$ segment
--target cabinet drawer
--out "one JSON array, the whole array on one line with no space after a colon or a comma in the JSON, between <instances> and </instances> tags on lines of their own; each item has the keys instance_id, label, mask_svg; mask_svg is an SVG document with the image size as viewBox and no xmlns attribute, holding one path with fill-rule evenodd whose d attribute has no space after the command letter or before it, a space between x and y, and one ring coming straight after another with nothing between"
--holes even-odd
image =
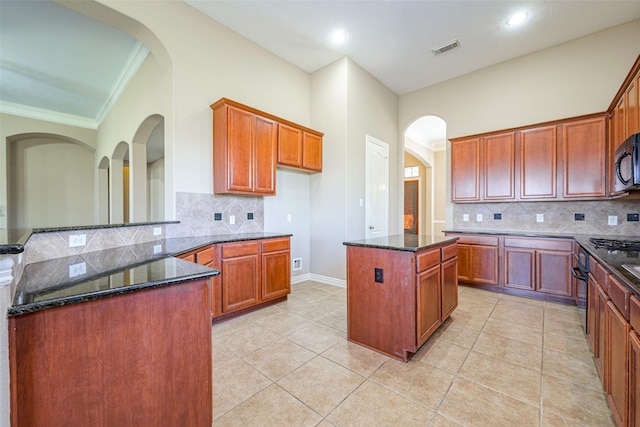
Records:
<instances>
[{"instance_id":1,"label":"cabinet drawer","mask_svg":"<svg viewBox=\"0 0 640 427\"><path fill-rule=\"evenodd\" d=\"M205 266L213 262L214 256L214 250L213 246L212 246L197 252L196 257L196 262L201 265L205 265Z\"/></svg>"},{"instance_id":2,"label":"cabinet drawer","mask_svg":"<svg viewBox=\"0 0 640 427\"><path fill-rule=\"evenodd\" d=\"M505 238L504 245L506 247L514 247L535 249L563 251L572 253L573 247L572 241L556 239L540 239L518 238Z\"/></svg>"},{"instance_id":3,"label":"cabinet drawer","mask_svg":"<svg viewBox=\"0 0 640 427\"><path fill-rule=\"evenodd\" d=\"M288 238L284 239L269 240L263 241L261 243L262 252L271 252L276 251L285 250L289 249L289 239Z\"/></svg>"},{"instance_id":4,"label":"cabinet drawer","mask_svg":"<svg viewBox=\"0 0 640 427\"><path fill-rule=\"evenodd\" d=\"M481 245L492 246L498 246L499 242L498 237L492 236L465 235L456 235L460 238L456 243L467 244Z\"/></svg>"},{"instance_id":5,"label":"cabinet drawer","mask_svg":"<svg viewBox=\"0 0 640 427\"><path fill-rule=\"evenodd\" d=\"M448 260L457 256L457 244L455 243L441 248L442 261L444 261Z\"/></svg>"},{"instance_id":6,"label":"cabinet drawer","mask_svg":"<svg viewBox=\"0 0 640 427\"><path fill-rule=\"evenodd\" d=\"M640 333L640 301L635 296L631 296L629 302L630 310L629 315L629 319L631 326L636 332Z\"/></svg>"},{"instance_id":7,"label":"cabinet drawer","mask_svg":"<svg viewBox=\"0 0 640 427\"><path fill-rule=\"evenodd\" d=\"M416 264L417 274L435 265L440 264L440 248L436 249L433 249L420 252L416 255Z\"/></svg>"},{"instance_id":8,"label":"cabinet drawer","mask_svg":"<svg viewBox=\"0 0 640 427\"><path fill-rule=\"evenodd\" d=\"M227 244L222 247L222 258L230 258L248 255L258 254L258 243L254 241L251 242L232 244Z\"/></svg>"},{"instance_id":9,"label":"cabinet drawer","mask_svg":"<svg viewBox=\"0 0 640 427\"><path fill-rule=\"evenodd\" d=\"M596 280L607 293L608 293L607 273L605 269L592 257L590 257L589 265L589 269L592 274Z\"/></svg>"},{"instance_id":10,"label":"cabinet drawer","mask_svg":"<svg viewBox=\"0 0 640 427\"><path fill-rule=\"evenodd\" d=\"M629 318L629 305L630 291L616 279L610 275L608 277L608 291L609 297L616 307L624 317L628 320Z\"/></svg>"}]
</instances>

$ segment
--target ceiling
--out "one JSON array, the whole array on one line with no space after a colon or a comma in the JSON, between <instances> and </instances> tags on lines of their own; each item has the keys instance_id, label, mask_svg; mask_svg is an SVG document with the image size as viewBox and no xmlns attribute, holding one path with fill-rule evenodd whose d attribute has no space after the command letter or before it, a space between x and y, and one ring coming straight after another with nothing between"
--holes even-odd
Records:
<instances>
[{"instance_id":1,"label":"ceiling","mask_svg":"<svg viewBox=\"0 0 640 427\"><path fill-rule=\"evenodd\" d=\"M346 55L398 95L404 94L542 49L640 18L640 1L517 1L436 1L361 1L331 0L301 1L246 0L242 1L184 0L190 5L310 74ZM27 1L0 0L0 111L32 117L49 113L57 115L57 120L75 120L76 125L97 126L144 59L148 51L140 42L125 34L49 0ZM511 28L506 25L507 16L518 10L526 10L530 17L521 27ZM329 39L330 30L342 28L349 34L345 43L336 47ZM437 56L430 49L458 39L460 47Z\"/></svg>"}]
</instances>

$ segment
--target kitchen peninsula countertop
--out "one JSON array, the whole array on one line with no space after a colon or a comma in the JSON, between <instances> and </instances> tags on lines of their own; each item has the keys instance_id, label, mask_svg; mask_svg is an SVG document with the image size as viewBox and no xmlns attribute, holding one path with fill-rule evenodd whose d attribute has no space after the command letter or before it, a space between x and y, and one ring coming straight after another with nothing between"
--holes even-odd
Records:
<instances>
[{"instance_id":1,"label":"kitchen peninsula countertop","mask_svg":"<svg viewBox=\"0 0 640 427\"><path fill-rule=\"evenodd\" d=\"M12 306L8 308L8 316L14 316L39 311L45 309L163 286L219 275L217 270L176 258L175 256L213 244L291 236L291 234L273 233L246 233L242 234L171 238L48 260L26 265L21 279L17 284Z\"/></svg>"},{"instance_id":2,"label":"kitchen peninsula countertop","mask_svg":"<svg viewBox=\"0 0 640 427\"><path fill-rule=\"evenodd\" d=\"M455 237L423 235L405 234L399 234L360 240L344 242L343 244L347 246L356 246L383 249L415 252L453 242L459 239Z\"/></svg>"},{"instance_id":3,"label":"kitchen peninsula countertop","mask_svg":"<svg viewBox=\"0 0 640 427\"><path fill-rule=\"evenodd\" d=\"M640 253L632 251L611 251L604 248L596 249L589 239L595 238L640 241L640 236L610 235L582 234L557 233L545 232L530 232L478 230L446 230L444 233L485 235L527 237L534 238L556 238L573 239L601 264L612 274L628 286L631 291L640 296L640 279L637 278L622 266L624 264L633 264L640 265Z\"/></svg>"}]
</instances>

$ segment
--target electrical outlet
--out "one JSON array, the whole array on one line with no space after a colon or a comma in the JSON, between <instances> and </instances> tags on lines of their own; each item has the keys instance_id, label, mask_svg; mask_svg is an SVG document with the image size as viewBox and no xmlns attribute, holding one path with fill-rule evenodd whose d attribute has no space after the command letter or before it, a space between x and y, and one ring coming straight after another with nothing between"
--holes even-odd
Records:
<instances>
[{"instance_id":1,"label":"electrical outlet","mask_svg":"<svg viewBox=\"0 0 640 427\"><path fill-rule=\"evenodd\" d=\"M287 214L286 220L288 221L286 222L290 222L288 223L292 222L292 214Z\"/></svg>"},{"instance_id":2,"label":"electrical outlet","mask_svg":"<svg viewBox=\"0 0 640 427\"><path fill-rule=\"evenodd\" d=\"M229 218L229 223L230 225L234 225L235 223L235 217L234 215L230 215Z\"/></svg>"},{"instance_id":3,"label":"electrical outlet","mask_svg":"<svg viewBox=\"0 0 640 427\"><path fill-rule=\"evenodd\" d=\"M483 220L483 214L480 214L480 213L476 215L476 218L477 222L482 222Z\"/></svg>"},{"instance_id":4,"label":"electrical outlet","mask_svg":"<svg viewBox=\"0 0 640 427\"><path fill-rule=\"evenodd\" d=\"M292 269L293 271L297 271L302 269L302 258L297 258L293 259L293 265Z\"/></svg>"},{"instance_id":5,"label":"electrical outlet","mask_svg":"<svg viewBox=\"0 0 640 427\"><path fill-rule=\"evenodd\" d=\"M85 246L86 244L86 234L78 234L74 235L70 235L69 238L69 247L76 247Z\"/></svg>"},{"instance_id":6,"label":"electrical outlet","mask_svg":"<svg viewBox=\"0 0 640 427\"><path fill-rule=\"evenodd\" d=\"M636 222L640 221L640 215L637 213L628 213L627 216L627 221L630 222Z\"/></svg>"},{"instance_id":7,"label":"electrical outlet","mask_svg":"<svg viewBox=\"0 0 640 427\"><path fill-rule=\"evenodd\" d=\"M160 227L154 227L153 231L153 235L156 236L158 236L162 234L162 228Z\"/></svg>"},{"instance_id":8,"label":"electrical outlet","mask_svg":"<svg viewBox=\"0 0 640 427\"><path fill-rule=\"evenodd\" d=\"M463 220L464 222L468 222L469 220L469 215L467 214L463 214Z\"/></svg>"},{"instance_id":9,"label":"electrical outlet","mask_svg":"<svg viewBox=\"0 0 640 427\"><path fill-rule=\"evenodd\" d=\"M81 262L75 264L69 265L69 278L73 278L82 275L86 274L86 262Z\"/></svg>"},{"instance_id":10,"label":"electrical outlet","mask_svg":"<svg viewBox=\"0 0 640 427\"><path fill-rule=\"evenodd\" d=\"M247 213L247 220L253 220L254 218L254 214L252 213Z\"/></svg>"},{"instance_id":11,"label":"electrical outlet","mask_svg":"<svg viewBox=\"0 0 640 427\"><path fill-rule=\"evenodd\" d=\"M214 213L214 221L221 221L222 219L222 213Z\"/></svg>"},{"instance_id":12,"label":"electrical outlet","mask_svg":"<svg viewBox=\"0 0 640 427\"><path fill-rule=\"evenodd\" d=\"M536 222L544 222L544 214L536 214Z\"/></svg>"},{"instance_id":13,"label":"electrical outlet","mask_svg":"<svg viewBox=\"0 0 640 427\"><path fill-rule=\"evenodd\" d=\"M618 225L618 217L614 215L610 215L609 217L608 215L608 225L610 226L614 226Z\"/></svg>"},{"instance_id":14,"label":"electrical outlet","mask_svg":"<svg viewBox=\"0 0 640 427\"><path fill-rule=\"evenodd\" d=\"M376 268L374 269L375 281L377 283L384 283L384 270L381 268Z\"/></svg>"},{"instance_id":15,"label":"electrical outlet","mask_svg":"<svg viewBox=\"0 0 640 427\"><path fill-rule=\"evenodd\" d=\"M493 219L496 220L501 220L502 218L502 217L501 213L494 213L493 215Z\"/></svg>"},{"instance_id":16,"label":"electrical outlet","mask_svg":"<svg viewBox=\"0 0 640 427\"><path fill-rule=\"evenodd\" d=\"M585 219L585 214L581 213L575 213L574 217L575 221L584 221Z\"/></svg>"}]
</instances>

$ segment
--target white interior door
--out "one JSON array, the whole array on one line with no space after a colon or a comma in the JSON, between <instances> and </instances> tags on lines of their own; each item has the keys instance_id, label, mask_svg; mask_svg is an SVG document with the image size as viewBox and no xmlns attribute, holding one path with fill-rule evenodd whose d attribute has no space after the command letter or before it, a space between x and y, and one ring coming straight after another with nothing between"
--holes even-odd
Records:
<instances>
[{"instance_id":1,"label":"white interior door","mask_svg":"<svg viewBox=\"0 0 640 427\"><path fill-rule=\"evenodd\" d=\"M387 236L388 232L389 183L389 145L366 134L366 182L365 205L365 239Z\"/></svg>"}]
</instances>

